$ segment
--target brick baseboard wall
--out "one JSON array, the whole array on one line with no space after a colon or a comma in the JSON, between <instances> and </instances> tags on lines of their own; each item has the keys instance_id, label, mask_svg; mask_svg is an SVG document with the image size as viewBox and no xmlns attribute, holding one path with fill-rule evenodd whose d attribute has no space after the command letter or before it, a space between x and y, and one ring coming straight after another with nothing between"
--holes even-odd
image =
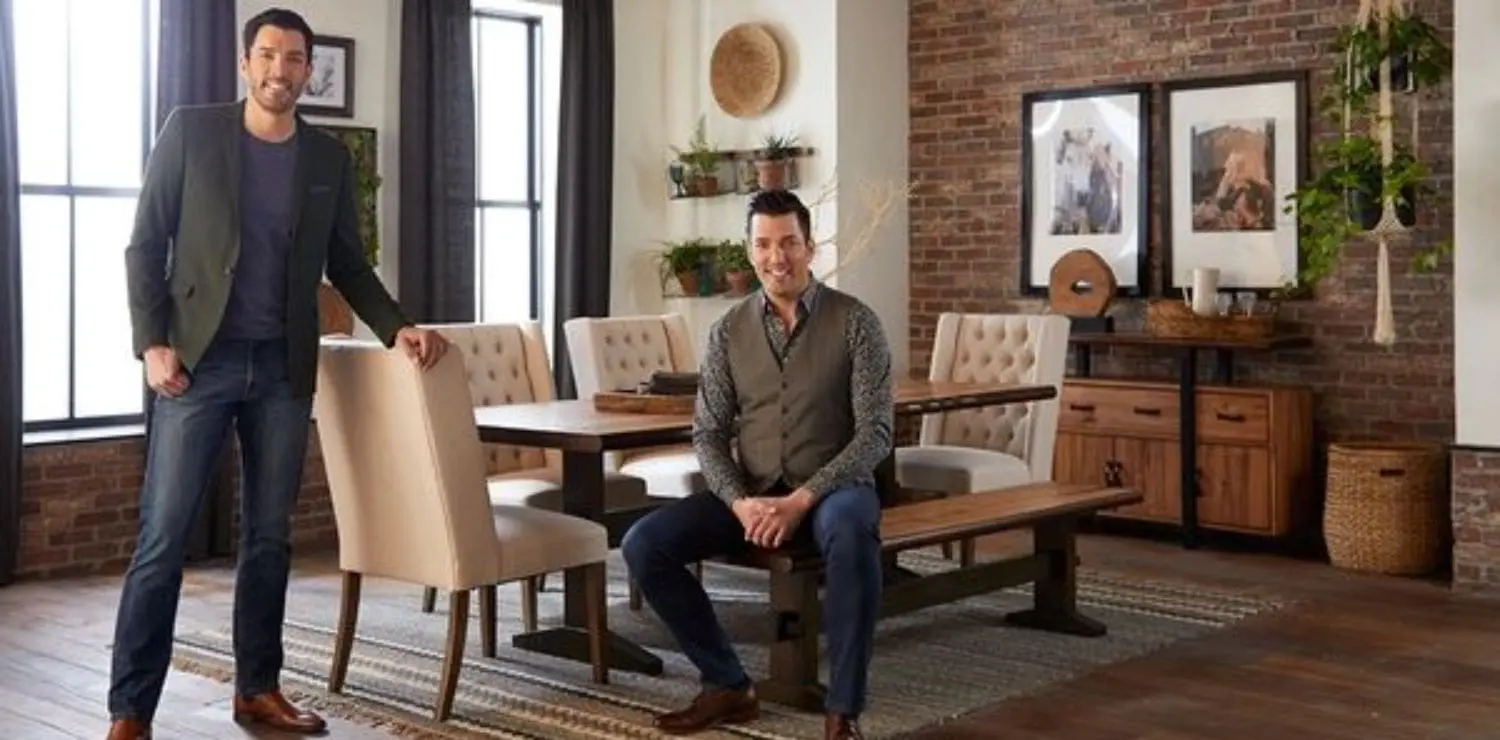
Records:
<instances>
[{"instance_id":1,"label":"brick baseboard wall","mask_svg":"<svg viewBox=\"0 0 1500 740\"><path fill-rule=\"evenodd\" d=\"M1455 586L1491 590L1500 589L1500 449L1483 450L1459 447L1452 452L1452 484L1453 494L1452 511L1454 535L1453 580Z\"/></svg>"},{"instance_id":2,"label":"brick baseboard wall","mask_svg":"<svg viewBox=\"0 0 1500 740\"><path fill-rule=\"evenodd\" d=\"M139 495L144 469L144 441L140 438L40 445L27 448L23 456L23 489L21 507L21 537L17 576L23 578L45 578L123 572L133 554L138 533ZM293 545L298 553L336 546L336 532L316 434L314 428L297 508L293 518ZM236 514L234 531L237 539L238 518ZM235 487L239 484L236 464Z\"/></svg>"}]
</instances>

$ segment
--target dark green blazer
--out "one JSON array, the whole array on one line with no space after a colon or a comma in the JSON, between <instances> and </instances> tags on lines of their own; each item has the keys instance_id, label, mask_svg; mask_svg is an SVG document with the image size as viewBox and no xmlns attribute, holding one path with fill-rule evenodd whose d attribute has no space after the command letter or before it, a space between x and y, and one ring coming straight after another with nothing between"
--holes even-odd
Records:
<instances>
[{"instance_id":1,"label":"dark green blazer","mask_svg":"<svg viewBox=\"0 0 1500 740\"><path fill-rule=\"evenodd\" d=\"M169 116L149 158L126 258L129 303L135 355L140 358L148 347L161 344L174 348L188 371L195 367L218 331L227 303L240 251L241 145L243 101L237 103L179 107ZM297 118L298 158L295 185L299 207L287 273L286 336L290 378L298 395L310 396L315 388L319 338L317 290L324 275L386 346L393 346L397 331L410 323L365 258L358 231L354 176L348 151L337 139Z\"/></svg>"}]
</instances>

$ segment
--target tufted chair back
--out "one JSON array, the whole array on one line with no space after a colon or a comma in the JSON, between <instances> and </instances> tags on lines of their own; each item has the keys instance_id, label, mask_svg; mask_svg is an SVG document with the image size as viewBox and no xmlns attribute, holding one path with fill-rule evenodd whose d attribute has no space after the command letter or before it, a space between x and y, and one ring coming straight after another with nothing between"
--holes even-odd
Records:
<instances>
[{"instance_id":1,"label":"tufted chair back","mask_svg":"<svg viewBox=\"0 0 1500 740\"><path fill-rule=\"evenodd\" d=\"M1070 321L1062 315L1013 315L942 313L939 318L929 373L929 380L961 382L1009 382L1057 385L1060 394L1065 374ZM987 449L1010 454L1027 462L1034 480L1051 480L1058 417L1058 400L1052 400L925 415L919 439L922 445L946 445Z\"/></svg>"},{"instance_id":2,"label":"tufted chair back","mask_svg":"<svg viewBox=\"0 0 1500 740\"><path fill-rule=\"evenodd\" d=\"M474 407L554 400L555 395L547 352L538 321L524 321L513 323L464 323L432 325L428 327L440 333L463 355L469 390ZM487 474L493 475L552 466L561 466L560 452L488 443L486 447Z\"/></svg>"},{"instance_id":3,"label":"tufted chair back","mask_svg":"<svg viewBox=\"0 0 1500 740\"><path fill-rule=\"evenodd\" d=\"M598 391L634 390L638 384L649 380L654 372L696 372L697 361L685 318L678 314L665 314L599 318L581 317L565 321L564 330L579 398L589 399Z\"/></svg>"}]
</instances>

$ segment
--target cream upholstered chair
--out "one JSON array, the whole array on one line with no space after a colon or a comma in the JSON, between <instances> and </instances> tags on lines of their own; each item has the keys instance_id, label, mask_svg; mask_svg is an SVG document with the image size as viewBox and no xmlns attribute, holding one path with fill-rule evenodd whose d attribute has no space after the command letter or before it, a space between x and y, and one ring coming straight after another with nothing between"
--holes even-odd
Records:
<instances>
[{"instance_id":1,"label":"cream upholstered chair","mask_svg":"<svg viewBox=\"0 0 1500 740\"><path fill-rule=\"evenodd\" d=\"M590 398L599 391L633 390L658 371L687 373L697 371L698 361L685 319L677 314L597 318L581 317L565 321L564 330L579 398ZM707 488L694 452L689 445L674 445L610 454L605 458L608 468L645 480L649 496L679 498Z\"/></svg>"},{"instance_id":2,"label":"cream upholstered chair","mask_svg":"<svg viewBox=\"0 0 1500 740\"><path fill-rule=\"evenodd\" d=\"M896 451L897 478L902 487L924 492L952 495L995 489L1051 479L1059 401L1051 400L924 415L918 445L899 447ZM1055 385L1060 390L1065 374L1070 320L1060 315L1011 315L942 313L939 318L929 372L929 380L965 382L1011 382ZM961 560L966 566L974 561L973 540L962 543Z\"/></svg>"},{"instance_id":3,"label":"cream upholstered chair","mask_svg":"<svg viewBox=\"0 0 1500 740\"><path fill-rule=\"evenodd\" d=\"M338 533L343 595L329 679L329 692L342 692L352 649L362 580L367 575L449 590L452 594L444 665L433 717L442 722L451 713L468 627L470 591L480 588L482 649L491 658L496 648L496 584L526 579L551 571L581 569L586 573L591 654L594 680L603 684L609 678L603 648L606 624L604 563L609 550L606 528L598 523L529 506L493 505L486 492L485 461L464 379L464 355L450 351L433 369L421 370L401 351L356 339L323 339L316 397L319 436Z\"/></svg>"},{"instance_id":4,"label":"cream upholstered chair","mask_svg":"<svg viewBox=\"0 0 1500 740\"><path fill-rule=\"evenodd\" d=\"M551 369L539 323L534 320L510 323L472 323L428 325L445 337L464 358L467 385L474 407L553 400L555 396ZM559 451L491 444L484 445L490 500L494 505L524 505L560 512L562 503L562 460ZM605 506L611 509L650 505L645 481L639 478L613 471L605 473ZM522 587L522 610L527 629L535 629L536 609L535 596L542 586L541 579ZM422 611L431 613L435 607L436 589L425 590Z\"/></svg>"}]
</instances>

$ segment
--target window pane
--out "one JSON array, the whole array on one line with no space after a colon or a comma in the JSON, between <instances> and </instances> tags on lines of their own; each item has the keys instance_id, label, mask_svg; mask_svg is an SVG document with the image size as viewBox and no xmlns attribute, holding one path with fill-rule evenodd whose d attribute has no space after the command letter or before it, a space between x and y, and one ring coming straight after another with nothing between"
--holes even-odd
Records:
<instances>
[{"instance_id":1,"label":"window pane","mask_svg":"<svg viewBox=\"0 0 1500 740\"><path fill-rule=\"evenodd\" d=\"M75 413L79 418L142 413L143 381L141 364L133 356L131 327L129 319L123 250L129 238L134 218L136 197L77 197L75 205L75 283L77 310L74 326L74 350L76 354Z\"/></svg>"},{"instance_id":2,"label":"window pane","mask_svg":"<svg viewBox=\"0 0 1500 740\"><path fill-rule=\"evenodd\" d=\"M71 320L69 282L69 200L67 196L24 195L20 199L23 343L23 421L28 422L68 418L69 412L69 327Z\"/></svg>"},{"instance_id":3,"label":"window pane","mask_svg":"<svg viewBox=\"0 0 1500 740\"><path fill-rule=\"evenodd\" d=\"M143 167L144 145L142 122L145 94L144 4L139 0L71 0L71 77L69 86L71 103L72 181L74 185L132 187L139 185Z\"/></svg>"},{"instance_id":4,"label":"window pane","mask_svg":"<svg viewBox=\"0 0 1500 740\"><path fill-rule=\"evenodd\" d=\"M480 17L477 21L476 56L476 79L478 111L479 197L484 200L526 201L528 197L528 155L530 124L528 98L528 28L523 22Z\"/></svg>"},{"instance_id":5,"label":"window pane","mask_svg":"<svg viewBox=\"0 0 1500 740\"><path fill-rule=\"evenodd\" d=\"M532 224L529 209L517 208L480 208L478 236L480 247L480 321L514 321L533 319L531 279L535 269L531 241Z\"/></svg>"},{"instance_id":6,"label":"window pane","mask_svg":"<svg viewBox=\"0 0 1500 740\"><path fill-rule=\"evenodd\" d=\"M62 185L67 183L67 56L68 50L67 3L56 0L16 0L13 9L14 17L20 182L30 184Z\"/></svg>"}]
</instances>

